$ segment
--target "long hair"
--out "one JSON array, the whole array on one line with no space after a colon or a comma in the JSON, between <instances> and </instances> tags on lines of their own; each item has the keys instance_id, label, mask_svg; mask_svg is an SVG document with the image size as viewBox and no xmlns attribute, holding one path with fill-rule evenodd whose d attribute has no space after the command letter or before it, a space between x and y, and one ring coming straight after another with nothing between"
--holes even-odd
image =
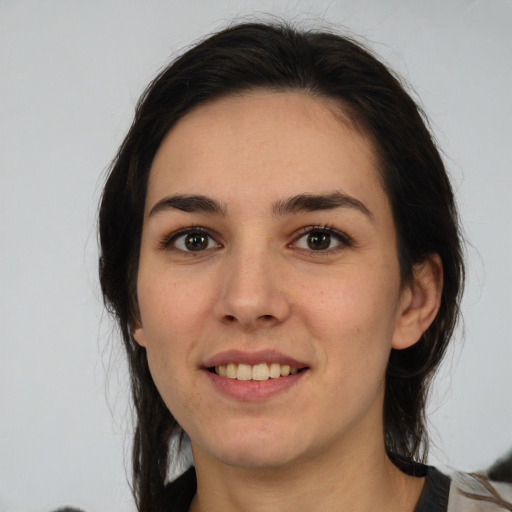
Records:
<instances>
[{"instance_id":1,"label":"long hair","mask_svg":"<svg viewBox=\"0 0 512 512\"><path fill-rule=\"evenodd\" d=\"M150 374L145 350L134 341L131 332L138 319L136 284L144 206L149 173L153 159L164 137L180 118L199 105L223 96L256 89L275 91L300 91L314 96L334 99L353 122L354 126L371 138L377 152L381 181L390 201L398 238L398 254L403 284L411 279L413 266L432 254L439 254L443 265L444 283L439 314L417 344L403 351L392 351L387 371L384 410L385 443L388 453L424 461L428 444L424 414L429 383L444 354L458 317L464 272L457 212L451 187L445 168L422 112L393 73L360 44L350 38L326 32L300 31L285 24L246 23L234 26L214 34L189 50L164 69L147 88L138 102L133 123L111 166L101 201L99 216L100 259L99 270L104 302L118 322L128 357L136 422L133 444L133 488L139 511L160 511L169 460L169 443L183 432L161 399Z\"/></svg>"}]
</instances>

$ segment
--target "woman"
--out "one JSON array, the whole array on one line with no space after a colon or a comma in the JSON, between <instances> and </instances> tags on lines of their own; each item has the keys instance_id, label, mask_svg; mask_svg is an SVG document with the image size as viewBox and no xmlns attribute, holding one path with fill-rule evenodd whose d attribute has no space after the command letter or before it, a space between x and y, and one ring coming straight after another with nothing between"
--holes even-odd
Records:
<instances>
[{"instance_id":1,"label":"woman","mask_svg":"<svg viewBox=\"0 0 512 512\"><path fill-rule=\"evenodd\" d=\"M133 124L113 164L103 194L100 213L100 276L105 302L118 320L128 355L137 425L133 445L134 492L139 510L354 510L447 510L451 481L435 469L424 466L428 445L424 414L429 382L443 356L457 320L464 273L456 207L444 166L420 111L393 74L358 43L333 34L298 31L283 25L245 24L222 31L183 54L152 82L139 102ZM173 483L167 484L172 439L190 439L195 466Z\"/></svg>"}]
</instances>

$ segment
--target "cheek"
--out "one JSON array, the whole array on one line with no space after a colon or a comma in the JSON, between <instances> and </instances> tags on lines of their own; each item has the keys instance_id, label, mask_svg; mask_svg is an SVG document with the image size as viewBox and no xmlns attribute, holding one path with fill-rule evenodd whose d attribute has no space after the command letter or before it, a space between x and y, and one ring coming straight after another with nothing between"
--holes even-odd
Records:
<instances>
[{"instance_id":1,"label":"cheek","mask_svg":"<svg viewBox=\"0 0 512 512\"><path fill-rule=\"evenodd\" d=\"M187 425L186 419L195 413L191 406L201 407L202 399L193 376L197 369L194 365L195 360L193 356L195 344L194 333L194 327L187 319L186 311L181 311L179 316L168 316L164 310L164 318L168 319L155 326L154 322L145 333L147 341L146 349L149 368L152 378L159 393L167 407L180 425Z\"/></svg>"},{"instance_id":2,"label":"cheek","mask_svg":"<svg viewBox=\"0 0 512 512\"><path fill-rule=\"evenodd\" d=\"M329 366L343 365L346 371L367 371L364 369L380 370L386 366L396 322L396 309L399 296L398 292L399 284L398 273L394 270L376 266L372 272L368 271L368 266L360 270L354 266L339 276L324 283L318 281L314 285L302 287L302 316L307 325L307 329L317 341Z\"/></svg>"},{"instance_id":3,"label":"cheek","mask_svg":"<svg viewBox=\"0 0 512 512\"><path fill-rule=\"evenodd\" d=\"M140 312L149 367L154 381L168 407L172 407L173 390L181 389L181 392L194 393L192 382L188 382L190 372L195 370L195 350L204 324L201 320L209 309L206 303L207 298L188 283L172 281L163 275L150 279L142 275L139 281L138 296Z\"/></svg>"},{"instance_id":4,"label":"cheek","mask_svg":"<svg viewBox=\"0 0 512 512\"><path fill-rule=\"evenodd\" d=\"M167 344L171 339L183 341L182 345L201 325L201 321L210 309L208 293L209 287L192 280L177 280L164 271L151 276L142 275L139 279L138 296L142 324L146 333L146 338L149 344Z\"/></svg>"},{"instance_id":5,"label":"cheek","mask_svg":"<svg viewBox=\"0 0 512 512\"><path fill-rule=\"evenodd\" d=\"M376 271L369 271L367 267L359 269L354 266L348 269L340 275L332 276L322 280L316 279L301 286L300 294L301 298L300 302L305 316L310 318L312 323L318 328L355 334L375 330L375 334L384 334L394 327L399 296L399 281L398 277L387 278L386 273L397 274L391 269L382 268L382 272Z\"/></svg>"}]
</instances>

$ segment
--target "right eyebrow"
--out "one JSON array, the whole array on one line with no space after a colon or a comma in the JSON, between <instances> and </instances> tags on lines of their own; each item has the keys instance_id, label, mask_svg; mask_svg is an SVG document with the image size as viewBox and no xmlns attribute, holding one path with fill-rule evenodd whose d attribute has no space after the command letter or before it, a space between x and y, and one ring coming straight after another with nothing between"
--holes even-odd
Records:
<instances>
[{"instance_id":1,"label":"right eyebrow","mask_svg":"<svg viewBox=\"0 0 512 512\"><path fill-rule=\"evenodd\" d=\"M151 209L148 216L150 217L160 212L170 210L178 210L190 213L213 213L221 215L226 215L226 208L218 202L206 196L200 195L176 195L165 197L157 202Z\"/></svg>"},{"instance_id":2,"label":"right eyebrow","mask_svg":"<svg viewBox=\"0 0 512 512\"><path fill-rule=\"evenodd\" d=\"M309 212L327 210L333 210L339 208L345 208L359 211L373 221L374 217L364 203L354 197L339 191L335 191L331 193L321 194L300 194L277 202L273 207L273 211L274 215L283 215L304 212Z\"/></svg>"}]
</instances>

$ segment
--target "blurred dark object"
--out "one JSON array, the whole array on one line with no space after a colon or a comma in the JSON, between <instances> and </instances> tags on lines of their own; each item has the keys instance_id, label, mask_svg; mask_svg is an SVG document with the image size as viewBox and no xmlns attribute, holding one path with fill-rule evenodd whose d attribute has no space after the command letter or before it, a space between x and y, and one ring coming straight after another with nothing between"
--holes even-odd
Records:
<instances>
[{"instance_id":1,"label":"blurred dark object","mask_svg":"<svg viewBox=\"0 0 512 512\"><path fill-rule=\"evenodd\" d=\"M488 470L486 475L490 480L498 482L503 482L512 483L512 451L504 457L497 460Z\"/></svg>"},{"instance_id":2,"label":"blurred dark object","mask_svg":"<svg viewBox=\"0 0 512 512\"><path fill-rule=\"evenodd\" d=\"M80 509L72 507L62 507L64 508L60 508L53 511L51 512L85 512L81 509Z\"/></svg>"}]
</instances>

